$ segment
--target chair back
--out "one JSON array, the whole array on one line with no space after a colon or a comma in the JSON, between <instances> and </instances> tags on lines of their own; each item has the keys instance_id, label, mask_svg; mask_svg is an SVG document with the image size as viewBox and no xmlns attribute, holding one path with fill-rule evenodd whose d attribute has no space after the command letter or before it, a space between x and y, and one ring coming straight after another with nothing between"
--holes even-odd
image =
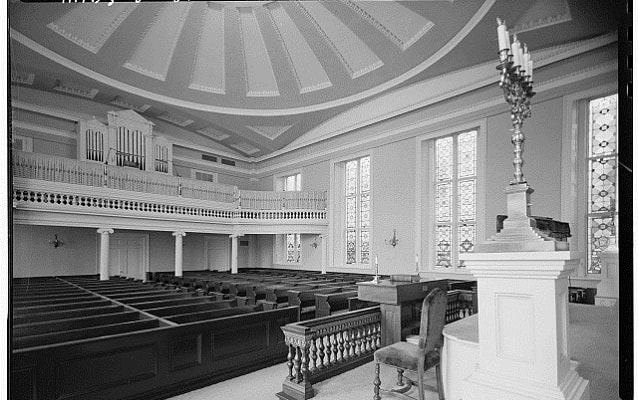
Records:
<instances>
[{"instance_id":1,"label":"chair back","mask_svg":"<svg viewBox=\"0 0 638 400\"><path fill-rule=\"evenodd\" d=\"M442 332L445 324L446 311L447 305L447 296L445 292L439 288L435 288L427 295L423 302L422 307L419 337L419 347L426 355L429 351L442 348L443 342L443 336Z\"/></svg>"}]
</instances>

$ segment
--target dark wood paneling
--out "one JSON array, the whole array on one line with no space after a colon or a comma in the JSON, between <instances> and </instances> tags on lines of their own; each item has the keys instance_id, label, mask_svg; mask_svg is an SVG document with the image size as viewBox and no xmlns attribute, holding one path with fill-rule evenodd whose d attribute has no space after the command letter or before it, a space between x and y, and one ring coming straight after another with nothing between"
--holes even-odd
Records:
<instances>
[{"instance_id":1,"label":"dark wood paneling","mask_svg":"<svg viewBox=\"0 0 638 400\"><path fill-rule=\"evenodd\" d=\"M151 344L137 347L121 348L110 351L62 361L56 365L56 385L58 398L67 398L98 391L105 388L131 383L156 376L158 372L158 351L156 345Z\"/></svg>"},{"instance_id":2,"label":"dark wood paneling","mask_svg":"<svg viewBox=\"0 0 638 400\"><path fill-rule=\"evenodd\" d=\"M202 335L198 334L190 337L175 340L171 343L170 370L173 371L194 366L198 366L201 365L202 359Z\"/></svg>"}]
</instances>

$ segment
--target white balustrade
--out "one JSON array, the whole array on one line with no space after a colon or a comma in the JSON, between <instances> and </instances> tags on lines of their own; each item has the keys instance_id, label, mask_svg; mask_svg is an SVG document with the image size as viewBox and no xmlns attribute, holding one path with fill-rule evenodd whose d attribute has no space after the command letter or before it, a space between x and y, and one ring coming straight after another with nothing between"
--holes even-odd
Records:
<instances>
[{"instance_id":1,"label":"white balustrade","mask_svg":"<svg viewBox=\"0 0 638 400\"><path fill-rule=\"evenodd\" d=\"M209 218L231 219L235 222L248 222L257 220L299 223L325 224L327 215L326 206L326 192L280 192L239 190L236 186L226 185L129 168L33 153L14 151L12 157L14 178L23 178L14 182L13 197L16 204L38 204L43 207L72 207L76 210L91 207L111 210L117 213L123 212L181 215ZM47 181L65 184L80 185L76 188L62 185L55 187L37 181ZM88 192L80 186L100 187L98 190ZM139 196L140 194L152 194L158 197Z\"/></svg>"}]
</instances>

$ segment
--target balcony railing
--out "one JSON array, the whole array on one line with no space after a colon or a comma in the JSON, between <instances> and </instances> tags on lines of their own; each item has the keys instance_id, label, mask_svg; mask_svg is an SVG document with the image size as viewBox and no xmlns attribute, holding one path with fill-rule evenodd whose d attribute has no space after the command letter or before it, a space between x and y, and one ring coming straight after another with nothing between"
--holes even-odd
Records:
<instances>
[{"instance_id":1,"label":"balcony railing","mask_svg":"<svg viewBox=\"0 0 638 400\"><path fill-rule=\"evenodd\" d=\"M298 192L277 192L240 190L235 186L227 185L109 165L41 154L14 151L12 155L13 177L64 184L57 187L36 188L32 187L14 187L14 200L23 201L65 204L68 197L70 204L84 206L88 204L111 208L128 208L128 202L134 210L148 212L163 212L170 208L171 213L191 215L218 215L214 210L235 210L231 217L249 220L256 219L325 219L327 205L325 192L310 191ZM77 190L72 193L60 189L65 184L114 189L141 194L152 194L158 196L150 197L129 196L116 191L108 192ZM167 204L165 196L192 199L188 204L178 203Z\"/></svg>"}]
</instances>

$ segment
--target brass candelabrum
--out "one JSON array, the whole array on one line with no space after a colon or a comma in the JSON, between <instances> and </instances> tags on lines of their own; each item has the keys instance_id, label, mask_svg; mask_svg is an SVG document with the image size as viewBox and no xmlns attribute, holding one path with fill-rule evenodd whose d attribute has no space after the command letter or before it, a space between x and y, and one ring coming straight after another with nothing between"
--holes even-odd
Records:
<instances>
[{"instance_id":1,"label":"brass candelabrum","mask_svg":"<svg viewBox=\"0 0 638 400\"><path fill-rule=\"evenodd\" d=\"M523 120L531 116L530 100L533 95L532 64L526 45L521 46L515 35L511 47L509 43L509 33L506 32L507 38L502 41L506 44L500 46L499 55L499 64L497 68L500 72L499 86L503 91L506 102L510 104L510 108L513 130L511 141L514 146L514 179L509 183L513 185L527 182L522 172L525 135L522 130ZM498 20L499 24L504 26L503 22Z\"/></svg>"}]
</instances>

